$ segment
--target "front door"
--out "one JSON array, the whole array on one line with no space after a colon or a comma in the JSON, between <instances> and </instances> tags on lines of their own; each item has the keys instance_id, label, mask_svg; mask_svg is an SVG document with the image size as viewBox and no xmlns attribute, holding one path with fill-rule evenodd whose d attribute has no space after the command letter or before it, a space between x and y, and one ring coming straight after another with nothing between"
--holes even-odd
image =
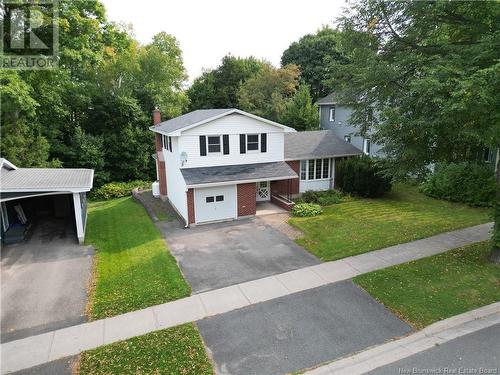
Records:
<instances>
[{"instance_id":1,"label":"front door","mask_svg":"<svg viewBox=\"0 0 500 375\"><path fill-rule=\"evenodd\" d=\"M269 181L262 181L257 183L256 198L257 201L269 201L270 199L270 186Z\"/></svg>"}]
</instances>

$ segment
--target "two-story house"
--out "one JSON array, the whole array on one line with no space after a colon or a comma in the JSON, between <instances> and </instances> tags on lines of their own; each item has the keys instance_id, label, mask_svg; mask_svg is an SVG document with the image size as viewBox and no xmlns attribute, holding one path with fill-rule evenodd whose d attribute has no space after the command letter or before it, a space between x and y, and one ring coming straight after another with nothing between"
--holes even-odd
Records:
<instances>
[{"instance_id":1,"label":"two-story house","mask_svg":"<svg viewBox=\"0 0 500 375\"><path fill-rule=\"evenodd\" d=\"M317 102L320 114L320 128L325 129L332 130L337 137L339 137L352 144L363 151L365 155L382 157L384 155L381 151L382 146L371 141L370 134L362 136L357 128L351 124L350 119L353 110L349 105L343 104L339 101L335 93L331 93L325 97L319 99Z\"/></svg>"},{"instance_id":2,"label":"two-story house","mask_svg":"<svg viewBox=\"0 0 500 375\"><path fill-rule=\"evenodd\" d=\"M296 132L293 128L235 109L209 109L194 111L161 123L159 110L153 111L153 125L150 129L156 133L156 167L161 197L168 200L188 225L255 215L258 201L271 201L288 210L291 206L290 199L307 190L320 190L334 188L335 159L362 154L360 150L334 135L331 131Z\"/></svg>"}]
</instances>

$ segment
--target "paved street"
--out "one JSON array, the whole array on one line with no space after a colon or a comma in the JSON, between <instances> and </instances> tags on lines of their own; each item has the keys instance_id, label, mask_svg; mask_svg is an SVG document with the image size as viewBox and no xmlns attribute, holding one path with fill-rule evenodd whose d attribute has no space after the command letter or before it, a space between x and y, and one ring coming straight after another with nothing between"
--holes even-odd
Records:
<instances>
[{"instance_id":1,"label":"paved street","mask_svg":"<svg viewBox=\"0 0 500 375\"><path fill-rule=\"evenodd\" d=\"M431 373L425 371L440 370L442 374L476 374L498 374L500 370L500 324L498 324L455 339L401 360L369 372L370 375L395 375L421 373ZM467 369L471 369L479 372L463 372Z\"/></svg>"},{"instance_id":2,"label":"paved street","mask_svg":"<svg viewBox=\"0 0 500 375\"><path fill-rule=\"evenodd\" d=\"M197 326L216 364L217 373L239 375L253 374L257 375L289 373L313 366L391 339L410 333L412 328L397 317L350 281L344 281L291 295L198 321Z\"/></svg>"}]
</instances>

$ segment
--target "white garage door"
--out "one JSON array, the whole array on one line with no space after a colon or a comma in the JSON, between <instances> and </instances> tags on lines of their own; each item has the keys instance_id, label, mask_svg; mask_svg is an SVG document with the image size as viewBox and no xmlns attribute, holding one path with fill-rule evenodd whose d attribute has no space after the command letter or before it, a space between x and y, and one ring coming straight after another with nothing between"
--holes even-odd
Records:
<instances>
[{"instance_id":1,"label":"white garage door","mask_svg":"<svg viewBox=\"0 0 500 375\"><path fill-rule=\"evenodd\" d=\"M233 218L237 218L236 199L236 185L229 186L205 188L199 188L194 190L195 204L195 219L197 223Z\"/></svg>"}]
</instances>

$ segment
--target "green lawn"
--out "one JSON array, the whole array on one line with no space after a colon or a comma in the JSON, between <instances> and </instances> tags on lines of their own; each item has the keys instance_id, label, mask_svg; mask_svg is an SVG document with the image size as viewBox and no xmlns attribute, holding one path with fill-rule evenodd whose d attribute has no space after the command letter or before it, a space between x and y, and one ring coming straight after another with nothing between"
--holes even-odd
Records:
<instances>
[{"instance_id":1,"label":"green lawn","mask_svg":"<svg viewBox=\"0 0 500 375\"><path fill-rule=\"evenodd\" d=\"M418 192L417 187L406 185L396 185L387 197L379 199L365 199L361 198L330 206L324 207L324 212L319 216L311 218L291 218L290 223L306 234L297 240L299 244L323 260L334 260L369 251L434 235L443 232L466 227L490 221L490 209L474 208L463 205L430 198Z\"/></svg>"},{"instance_id":2,"label":"green lawn","mask_svg":"<svg viewBox=\"0 0 500 375\"><path fill-rule=\"evenodd\" d=\"M190 288L183 278L174 258L167 250L164 241L143 207L130 197L107 201L90 203L87 225L86 243L91 244L96 248L93 285L91 291L87 311L91 319L99 319L139 309L184 297L190 295Z\"/></svg>"},{"instance_id":3,"label":"green lawn","mask_svg":"<svg viewBox=\"0 0 500 375\"><path fill-rule=\"evenodd\" d=\"M418 329L437 321L489 304L500 301L500 266L488 262L490 247L490 242L483 242L457 249L438 255L358 276L353 280L374 297L401 317Z\"/></svg>"},{"instance_id":4,"label":"green lawn","mask_svg":"<svg viewBox=\"0 0 500 375\"><path fill-rule=\"evenodd\" d=\"M213 374L212 365L206 354L202 340L193 323L183 325L152 333L115 343L82 353L80 359L80 375L117 374L117 375L128 374L134 375L139 374L173 374L194 375Z\"/></svg>"}]
</instances>

